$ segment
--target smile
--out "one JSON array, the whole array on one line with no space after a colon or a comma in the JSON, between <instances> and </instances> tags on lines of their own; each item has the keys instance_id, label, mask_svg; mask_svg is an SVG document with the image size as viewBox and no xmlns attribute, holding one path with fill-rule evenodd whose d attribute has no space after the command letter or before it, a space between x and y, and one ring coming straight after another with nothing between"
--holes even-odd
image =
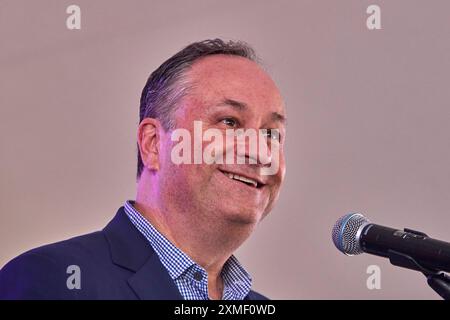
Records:
<instances>
[{"instance_id":1,"label":"smile","mask_svg":"<svg viewBox=\"0 0 450 320\"><path fill-rule=\"evenodd\" d=\"M220 170L224 175L233 180L241 182L247 185L248 186L253 187L258 189L264 186L265 185L253 179L229 172L224 171Z\"/></svg>"}]
</instances>

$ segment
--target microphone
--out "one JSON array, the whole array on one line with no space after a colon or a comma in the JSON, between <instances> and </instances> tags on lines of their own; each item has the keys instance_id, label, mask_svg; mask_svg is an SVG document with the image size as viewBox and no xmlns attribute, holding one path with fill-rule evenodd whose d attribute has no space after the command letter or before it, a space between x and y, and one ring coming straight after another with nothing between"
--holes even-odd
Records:
<instances>
[{"instance_id":1,"label":"microphone","mask_svg":"<svg viewBox=\"0 0 450 320\"><path fill-rule=\"evenodd\" d=\"M450 243L430 238L425 234L421 232L409 229L400 230L371 223L366 217L359 213L350 213L340 218L335 224L332 231L332 238L337 249L347 255L355 255L363 253L363 252L379 256L389 258L392 264L414 270L420 271L428 274L440 271L450 272Z\"/></svg>"}]
</instances>

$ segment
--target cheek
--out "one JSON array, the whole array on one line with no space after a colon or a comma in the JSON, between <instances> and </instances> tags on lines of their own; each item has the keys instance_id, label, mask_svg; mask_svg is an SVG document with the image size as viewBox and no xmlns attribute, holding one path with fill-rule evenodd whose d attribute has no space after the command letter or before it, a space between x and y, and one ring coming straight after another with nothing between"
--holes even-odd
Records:
<instances>
[{"instance_id":1,"label":"cheek","mask_svg":"<svg viewBox=\"0 0 450 320\"><path fill-rule=\"evenodd\" d=\"M182 164L178 165L170 162L166 164L166 167L164 171L163 177L166 181L164 183L169 186L175 192L185 192L190 193L197 192L201 192L207 188L212 177L213 173L213 169L211 166L200 164Z\"/></svg>"},{"instance_id":2,"label":"cheek","mask_svg":"<svg viewBox=\"0 0 450 320\"><path fill-rule=\"evenodd\" d=\"M273 181L274 181L273 185L279 189L279 188L282 184L284 180L286 172L286 165L284 155L282 152L280 155L279 162L279 166L278 170L274 176L273 177Z\"/></svg>"},{"instance_id":3,"label":"cheek","mask_svg":"<svg viewBox=\"0 0 450 320\"><path fill-rule=\"evenodd\" d=\"M278 173L279 175L280 182L281 184L284 180L284 179L286 172L286 163L285 158L283 150L280 155L280 169Z\"/></svg>"}]
</instances>

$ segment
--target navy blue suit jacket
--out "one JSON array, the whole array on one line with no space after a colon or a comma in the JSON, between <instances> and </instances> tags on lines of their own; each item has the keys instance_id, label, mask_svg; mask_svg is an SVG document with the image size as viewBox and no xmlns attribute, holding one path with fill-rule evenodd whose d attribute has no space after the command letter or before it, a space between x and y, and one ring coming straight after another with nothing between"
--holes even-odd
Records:
<instances>
[{"instance_id":1,"label":"navy blue suit jacket","mask_svg":"<svg viewBox=\"0 0 450 320\"><path fill-rule=\"evenodd\" d=\"M147 240L133 225L121 206L114 218L103 230L34 249L22 254L11 261L0 270L0 299L141 299L174 300L182 299L179 290ZM67 280L73 272L67 273L67 268L72 265L80 267L80 288L68 289ZM246 300L260 300L266 298L252 290L247 296Z\"/></svg>"}]
</instances>

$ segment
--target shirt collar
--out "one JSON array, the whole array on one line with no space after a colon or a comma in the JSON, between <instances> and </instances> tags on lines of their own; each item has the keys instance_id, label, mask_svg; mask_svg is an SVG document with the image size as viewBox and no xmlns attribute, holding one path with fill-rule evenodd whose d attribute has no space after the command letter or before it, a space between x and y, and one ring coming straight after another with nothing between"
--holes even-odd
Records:
<instances>
[{"instance_id":1,"label":"shirt collar","mask_svg":"<svg viewBox=\"0 0 450 320\"><path fill-rule=\"evenodd\" d=\"M124 208L127 215L135 226L145 237L149 242L159 257L161 262L168 271L172 279L176 279L180 276L195 263L191 258L173 244L163 235L145 218L133 207L134 201L129 200L125 202Z\"/></svg>"},{"instance_id":2,"label":"shirt collar","mask_svg":"<svg viewBox=\"0 0 450 320\"><path fill-rule=\"evenodd\" d=\"M171 278L175 280L185 273L193 273L187 270L194 268L203 270L206 275L206 271L193 261L190 257L172 243L162 234L145 218L135 209L133 200L127 200L124 205L125 211L130 220L149 242L158 256L164 266L168 271ZM236 257L232 255L223 266L221 274L224 282L224 296L238 292L242 299L247 295L251 288L252 283L252 279L249 273L245 270Z\"/></svg>"}]
</instances>

